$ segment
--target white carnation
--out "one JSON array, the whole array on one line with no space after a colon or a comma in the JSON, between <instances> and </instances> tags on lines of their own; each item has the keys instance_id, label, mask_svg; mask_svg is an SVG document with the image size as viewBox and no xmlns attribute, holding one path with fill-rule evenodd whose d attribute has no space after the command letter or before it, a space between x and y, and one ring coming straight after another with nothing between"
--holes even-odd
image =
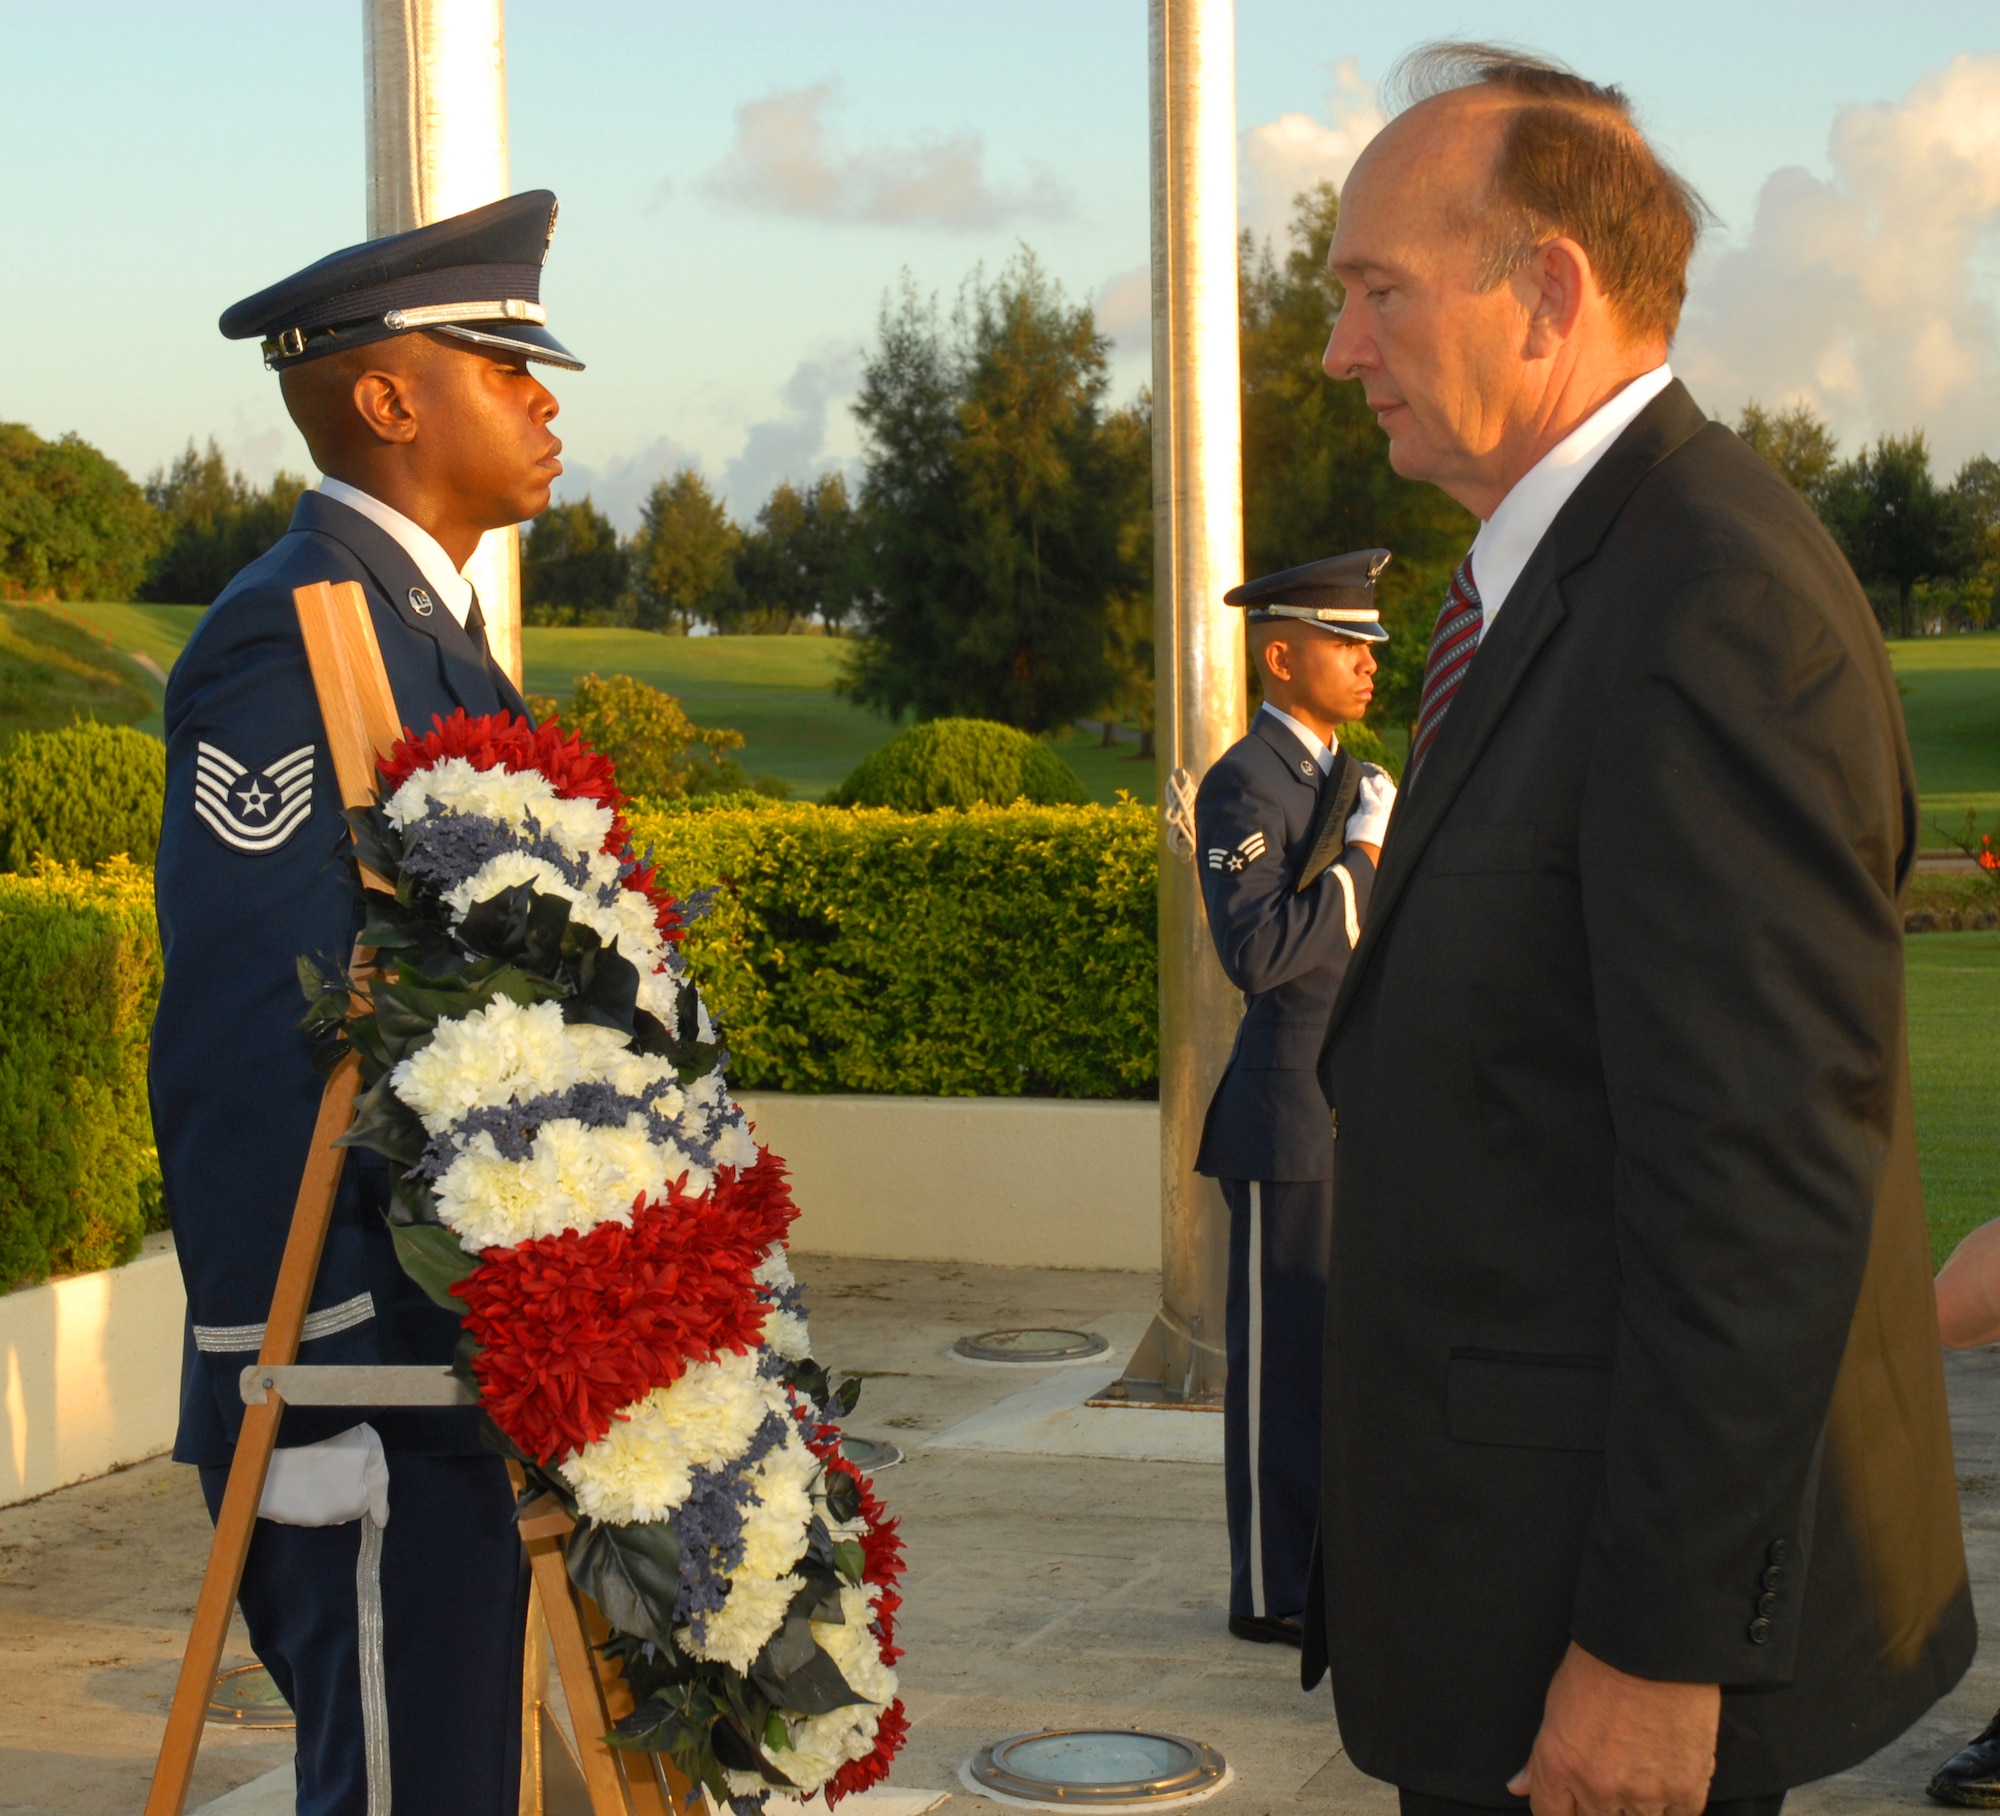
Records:
<instances>
[{"instance_id":1,"label":"white carnation","mask_svg":"<svg viewBox=\"0 0 2000 1816\"><path fill-rule=\"evenodd\" d=\"M773 1579L733 1578L724 1607L706 1616L704 1638L696 1640L690 1627L676 1630L676 1641L692 1655L728 1665L745 1673L782 1623L796 1593L803 1585L803 1579L789 1575Z\"/></svg>"},{"instance_id":2,"label":"white carnation","mask_svg":"<svg viewBox=\"0 0 2000 1816\"><path fill-rule=\"evenodd\" d=\"M486 1131L478 1132L459 1153L435 1187L438 1218L456 1232L469 1250L511 1246L568 1229L582 1234L609 1220L629 1224L637 1199L663 1194L671 1169L685 1167L685 1156L649 1140L645 1120L635 1111L621 1127L590 1127L570 1117L542 1123L526 1160L507 1160Z\"/></svg>"},{"instance_id":3,"label":"white carnation","mask_svg":"<svg viewBox=\"0 0 2000 1816\"><path fill-rule=\"evenodd\" d=\"M503 891L525 883L532 885L536 892L565 900L571 905L572 919L583 919L584 897L551 861L524 851L509 849L496 854L441 898L456 920L461 920L474 905L495 897Z\"/></svg>"},{"instance_id":4,"label":"white carnation","mask_svg":"<svg viewBox=\"0 0 2000 1816\"><path fill-rule=\"evenodd\" d=\"M399 830L437 811L498 822L518 832L525 832L531 819L545 836L582 858L600 851L614 824L610 810L591 800L559 798L548 779L536 771L475 770L465 758L452 757L410 777L385 804L386 815Z\"/></svg>"},{"instance_id":5,"label":"white carnation","mask_svg":"<svg viewBox=\"0 0 2000 1816\"><path fill-rule=\"evenodd\" d=\"M605 1522L626 1523L666 1519L691 1492L693 1469L717 1467L742 1453L770 1412L785 1413L788 1403L780 1386L759 1376L756 1351L741 1356L727 1355L713 1362L693 1364L677 1382L653 1391L621 1412L608 1433L559 1465L586 1515Z\"/></svg>"},{"instance_id":6,"label":"white carnation","mask_svg":"<svg viewBox=\"0 0 2000 1816\"><path fill-rule=\"evenodd\" d=\"M795 1362L806 1360L811 1356L809 1328L805 1317L793 1312L777 1311L767 1318L763 1339L766 1346L785 1360Z\"/></svg>"},{"instance_id":7,"label":"white carnation","mask_svg":"<svg viewBox=\"0 0 2000 1816\"><path fill-rule=\"evenodd\" d=\"M498 996L483 1009L459 1019L440 1023L427 1046L400 1062L392 1072L393 1090L436 1134L473 1108L526 1100L545 1093L560 1093L584 1078L596 1054L589 1042L579 1042L554 1002L525 1005Z\"/></svg>"}]
</instances>

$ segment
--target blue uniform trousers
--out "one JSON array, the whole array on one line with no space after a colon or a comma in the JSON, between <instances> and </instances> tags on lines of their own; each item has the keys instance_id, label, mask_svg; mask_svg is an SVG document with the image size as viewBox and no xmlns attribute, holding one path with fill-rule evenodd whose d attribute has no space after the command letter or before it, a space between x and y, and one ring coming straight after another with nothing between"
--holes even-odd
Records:
<instances>
[{"instance_id":1,"label":"blue uniform trousers","mask_svg":"<svg viewBox=\"0 0 2000 1816\"><path fill-rule=\"evenodd\" d=\"M497 1457L436 1456L391 1451L388 1525L378 1530L368 1518L332 1527L300 1527L257 1521L239 1596L253 1648L297 1715L297 1816L388 1816L392 1807L403 1816L515 1816L518 1807L522 1669L528 1578L504 1464ZM228 1470L205 1465L199 1475L212 1519L220 1508Z\"/></svg>"},{"instance_id":2,"label":"blue uniform trousers","mask_svg":"<svg viewBox=\"0 0 2000 1816\"><path fill-rule=\"evenodd\" d=\"M1332 1181L1250 1182L1221 1178L1220 1185L1231 1214L1226 1306L1225 1489L1231 1556L1230 1612L1234 1615L1297 1617L1306 1607L1308 1570L1320 1503L1320 1443L1324 1329L1332 1214Z\"/></svg>"}]
</instances>

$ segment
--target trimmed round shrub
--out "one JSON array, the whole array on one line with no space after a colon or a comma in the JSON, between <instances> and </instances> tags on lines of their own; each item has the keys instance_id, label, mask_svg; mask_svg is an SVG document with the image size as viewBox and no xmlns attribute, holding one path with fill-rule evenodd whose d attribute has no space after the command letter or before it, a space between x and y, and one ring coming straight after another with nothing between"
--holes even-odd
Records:
<instances>
[{"instance_id":1,"label":"trimmed round shrub","mask_svg":"<svg viewBox=\"0 0 2000 1816\"><path fill-rule=\"evenodd\" d=\"M1400 779L1400 764L1395 760L1379 735L1364 723L1355 723L1339 727L1338 738L1339 745L1358 760L1374 764L1388 771L1393 779Z\"/></svg>"},{"instance_id":2,"label":"trimmed round shrub","mask_svg":"<svg viewBox=\"0 0 2000 1816\"><path fill-rule=\"evenodd\" d=\"M911 813L978 805L1009 806L1022 801L1035 805L1082 805L1090 798L1075 774L1047 744L1013 727L985 720L950 718L916 724L864 759L827 799L834 806L888 807Z\"/></svg>"},{"instance_id":3,"label":"trimmed round shrub","mask_svg":"<svg viewBox=\"0 0 2000 1816\"><path fill-rule=\"evenodd\" d=\"M24 734L0 756L0 870L26 873L40 856L71 864L95 865L118 853L150 866L157 854L165 790L165 748L158 740L134 729L85 721L60 730Z\"/></svg>"}]
</instances>

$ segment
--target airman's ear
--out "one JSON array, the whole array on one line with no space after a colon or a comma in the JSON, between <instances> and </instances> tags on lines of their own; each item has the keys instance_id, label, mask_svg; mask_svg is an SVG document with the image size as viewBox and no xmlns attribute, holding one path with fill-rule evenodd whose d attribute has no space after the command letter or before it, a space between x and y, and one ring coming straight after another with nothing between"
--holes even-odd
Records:
<instances>
[{"instance_id":1,"label":"airman's ear","mask_svg":"<svg viewBox=\"0 0 2000 1816\"><path fill-rule=\"evenodd\" d=\"M417 437L417 418L409 379L403 374L382 370L369 370L356 378L352 391L354 408L369 432L380 441L391 444L408 444Z\"/></svg>"},{"instance_id":2,"label":"airman's ear","mask_svg":"<svg viewBox=\"0 0 2000 1816\"><path fill-rule=\"evenodd\" d=\"M1292 680L1291 651L1289 642L1284 636L1276 636L1265 643L1260 653L1264 666L1271 677L1280 681Z\"/></svg>"}]
</instances>

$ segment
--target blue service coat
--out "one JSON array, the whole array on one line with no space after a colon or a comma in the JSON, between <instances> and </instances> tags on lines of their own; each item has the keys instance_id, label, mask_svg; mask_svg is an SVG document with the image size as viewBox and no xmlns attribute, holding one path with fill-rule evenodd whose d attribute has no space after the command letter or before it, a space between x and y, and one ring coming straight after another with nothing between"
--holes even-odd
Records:
<instances>
[{"instance_id":1,"label":"blue service coat","mask_svg":"<svg viewBox=\"0 0 2000 1816\"><path fill-rule=\"evenodd\" d=\"M1331 1179L1335 1138L1316 1068L1336 995L1364 915L1375 869L1364 854L1351 847L1303 893L1295 889L1324 779L1298 738L1270 713L1260 710L1250 729L1204 775L1196 799L1197 861L1209 923L1224 972L1245 994L1245 1011L1224 1073L1209 1106L1196 1168L1207 1176L1254 1181Z\"/></svg>"},{"instance_id":2,"label":"blue service coat","mask_svg":"<svg viewBox=\"0 0 2000 1816\"><path fill-rule=\"evenodd\" d=\"M303 1031L298 957L344 966L361 923L360 894L338 791L293 602L293 588L320 581L363 585L402 723L427 730L434 715L526 710L510 680L440 603L421 615L410 595L429 600L420 570L393 537L352 509L310 491L299 500L287 535L231 582L202 619L173 670L166 697L167 781L156 895L166 974L152 1037L149 1084L166 1197L188 1299L177 1460L226 1464L242 1419L238 1376L260 1345L322 1090ZM299 1357L315 1364L437 1363L450 1361L459 1327L402 1274L383 1218L388 1176L375 1156L348 1155ZM369 1418L390 1448L462 1453L477 1450L476 1416L468 1410L389 1412L345 1408L288 1410L280 1442L305 1444Z\"/></svg>"}]
</instances>

